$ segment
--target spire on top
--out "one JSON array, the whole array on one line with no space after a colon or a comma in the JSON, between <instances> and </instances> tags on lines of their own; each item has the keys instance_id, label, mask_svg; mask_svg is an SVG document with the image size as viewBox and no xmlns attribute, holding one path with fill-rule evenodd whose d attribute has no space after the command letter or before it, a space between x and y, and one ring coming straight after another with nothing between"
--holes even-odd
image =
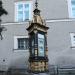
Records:
<instances>
[{"instance_id":1,"label":"spire on top","mask_svg":"<svg viewBox=\"0 0 75 75\"><path fill-rule=\"evenodd\" d=\"M38 8L38 4L37 0L36 0L35 4L35 8L33 12L34 12L35 15L40 15L40 10Z\"/></svg>"},{"instance_id":2,"label":"spire on top","mask_svg":"<svg viewBox=\"0 0 75 75\"><path fill-rule=\"evenodd\" d=\"M36 0L35 4L36 10L38 6L38 4L37 0Z\"/></svg>"},{"instance_id":3,"label":"spire on top","mask_svg":"<svg viewBox=\"0 0 75 75\"><path fill-rule=\"evenodd\" d=\"M31 25L31 23L40 23L38 24L42 25L46 25L45 21L42 19L39 8L38 7L38 0L35 0L35 5L33 13L35 14L33 14L33 18L32 22L29 24Z\"/></svg>"}]
</instances>

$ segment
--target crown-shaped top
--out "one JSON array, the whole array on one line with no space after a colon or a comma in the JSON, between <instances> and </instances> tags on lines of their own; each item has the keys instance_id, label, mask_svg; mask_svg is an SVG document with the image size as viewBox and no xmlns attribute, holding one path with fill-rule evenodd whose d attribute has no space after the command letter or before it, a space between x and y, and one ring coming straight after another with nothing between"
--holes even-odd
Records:
<instances>
[{"instance_id":1,"label":"crown-shaped top","mask_svg":"<svg viewBox=\"0 0 75 75\"><path fill-rule=\"evenodd\" d=\"M43 21L40 14L40 10L38 8L38 1L36 0L35 4L35 8L33 12L34 12L33 19L33 23L38 23L42 25L43 25Z\"/></svg>"},{"instance_id":2,"label":"crown-shaped top","mask_svg":"<svg viewBox=\"0 0 75 75\"><path fill-rule=\"evenodd\" d=\"M29 23L29 27L27 29L29 32L30 33L35 30L38 30L43 32L47 32L48 28L49 29L46 25L45 20L42 19L40 14L40 10L38 8L38 4L37 0L36 0L35 4L35 8L33 12L34 12L33 16L33 20L30 22Z\"/></svg>"}]
</instances>

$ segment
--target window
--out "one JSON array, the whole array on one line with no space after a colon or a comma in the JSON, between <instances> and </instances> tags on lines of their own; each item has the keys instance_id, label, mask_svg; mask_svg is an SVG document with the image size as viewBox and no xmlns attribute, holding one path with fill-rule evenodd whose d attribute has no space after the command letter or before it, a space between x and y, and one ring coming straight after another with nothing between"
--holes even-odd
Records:
<instances>
[{"instance_id":1,"label":"window","mask_svg":"<svg viewBox=\"0 0 75 75\"><path fill-rule=\"evenodd\" d=\"M75 33L70 33L71 41L72 47L75 47Z\"/></svg>"},{"instance_id":2,"label":"window","mask_svg":"<svg viewBox=\"0 0 75 75\"><path fill-rule=\"evenodd\" d=\"M29 20L32 18L32 1L23 1L19 2L16 2L15 5L15 21L19 22Z\"/></svg>"},{"instance_id":3,"label":"window","mask_svg":"<svg viewBox=\"0 0 75 75\"><path fill-rule=\"evenodd\" d=\"M28 50L29 45L28 42L28 37L26 36L14 36L14 49L27 50Z\"/></svg>"},{"instance_id":4,"label":"window","mask_svg":"<svg viewBox=\"0 0 75 75\"><path fill-rule=\"evenodd\" d=\"M66 0L68 1L68 5L69 15L70 18L75 18L75 0Z\"/></svg>"},{"instance_id":5,"label":"window","mask_svg":"<svg viewBox=\"0 0 75 75\"><path fill-rule=\"evenodd\" d=\"M18 38L18 49L28 49L28 38Z\"/></svg>"},{"instance_id":6,"label":"window","mask_svg":"<svg viewBox=\"0 0 75 75\"><path fill-rule=\"evenodd\" d=\"M44 56L44 35L40 34L38 34L38 52L39 56Z\"/></svg>"}]
</instances>

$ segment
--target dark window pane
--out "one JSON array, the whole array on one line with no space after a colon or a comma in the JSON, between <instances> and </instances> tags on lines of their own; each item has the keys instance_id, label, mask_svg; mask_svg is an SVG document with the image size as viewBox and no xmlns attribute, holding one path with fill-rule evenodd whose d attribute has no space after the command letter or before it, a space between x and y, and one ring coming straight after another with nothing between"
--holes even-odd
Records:
<instances>
[{"instance_id":1,"label":"dark window pane","mask_svg":"<svg viewBox=\"0 0 75 75\"><path fill-rule=\"evenodd\" d=\"M75 0L71 0L72 5L75 5Z\"/></svg>"},{"instance_id":2,"label":"dark window pane","mask_svg":"<svg viewBox=\"0 0 75 75\"><path fill-rule=\"evenodd\" d=\"M18 4L18 10L23 10L23 4Z\"/></svg>"},{"instance_id":3,"label":"dark window pane","mask_svg":"<svg viewBox=\"0 0 75 75\"><path fill-rule=\"evenodd\" d=\"M29 4L25 4L25 8L28 9L29 9Z\"/></svg>"},{"instance_id":4,"label":"dark window pane","mask_svg":"<svg viewBox=\"0 0 75 75\"><path fill-rule=\"evenodd\" d=\"M18 38L18 49L28 49L28 38Z\"/></svg>"},{"instance_id":5,"label":"dark window pane","mask_svg":"<svg viewBox=\"0 0 75 75\"><path fill-rule=\"evenodd\" d=\"M25 11L25 20L29 20L29 11Z\"/></svg>"}]
</instances>

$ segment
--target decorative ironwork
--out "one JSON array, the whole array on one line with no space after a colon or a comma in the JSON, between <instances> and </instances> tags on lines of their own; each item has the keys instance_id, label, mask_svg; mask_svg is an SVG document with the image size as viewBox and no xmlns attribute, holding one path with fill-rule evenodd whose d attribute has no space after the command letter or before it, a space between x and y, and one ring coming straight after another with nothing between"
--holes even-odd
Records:
<instances>
[{"instance_id":1,"label":"decorative ironwork","mask_svg":"<svg viewBox=\"0 0 75 75\"><path fill-rule=\"evenodd\" d=\"M1 16L5 14L6 16L8 14L6 10L4 9L2 5L2 1L0 1L0 33L1 41L3 39L2 35L2 31L6 28L2 26L1 25L1 21L2 23Z\"/></svg>"}]
</instances>

